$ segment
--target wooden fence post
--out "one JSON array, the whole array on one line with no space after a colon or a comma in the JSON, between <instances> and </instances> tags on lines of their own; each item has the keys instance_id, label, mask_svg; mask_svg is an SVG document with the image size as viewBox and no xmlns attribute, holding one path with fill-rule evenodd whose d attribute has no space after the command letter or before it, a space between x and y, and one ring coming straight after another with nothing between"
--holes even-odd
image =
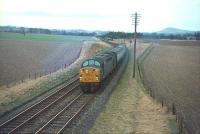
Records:
<instances>
[{"instance_id":1,"label":"wooden fence post","mask_svg":"<svg viewBox=\"0 0 200 134\"><path fill-rule=\"evenodd\" d=\"M182 117L180 117L179 128L179 133L182 134L183 130L183 121Z\"/></svg>"},{"instance_id":2,"label":"wooden fence post","mask_svg":"<svg viewBox=\"0 0 200 134\"><path fill-rule=\"evenodd\" d=\"M175 115L176 114L176 110L175 105L176 104L172 103L172 114Z\"/></svg>"}]
</instances>

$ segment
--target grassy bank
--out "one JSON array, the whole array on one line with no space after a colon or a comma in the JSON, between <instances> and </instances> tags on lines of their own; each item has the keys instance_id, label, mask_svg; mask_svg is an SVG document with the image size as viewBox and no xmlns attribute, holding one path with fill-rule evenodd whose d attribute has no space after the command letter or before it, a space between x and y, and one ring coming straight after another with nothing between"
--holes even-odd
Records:
<instances>
[{"instance_id":1,"label":"grassy bank","mask_svg":"<svg viewBox=\"0 0 200 134\"><path fill-rule=\"evenodd\" d=\"M167 41L159 41L159 45L154 44L154 48L147 58L143 61L142 67L144 78L145 85L150 92L151 92L153 97L159 102L163 104L168 107L169 111L173 112L177 117L177 122L181 131L186 131L186 133L198 133L197 130L200 130L200 115L199 117L200 109L199 104L200 92L200 86L199 82L200 74L200 66L199 62L200 56L200 47L195 45L195 41L173 41L169 40Z\"/></svg>"},{"instance_id":2,"label":"grassy bank","mask_svg":"<svg viewBox=\"0 0 200 134\"><path fill-rule=\"evenodd\" d=\"M4 115L4 113L5 113L28 102L45 93L53 89L59 85L63 84L63 83L71 78L79 72L80 64L83 59L90 56L95 55L95 53L100 51L105 48L109 47L109 45L102 42L95 42L97 43L92 43L90 47L82 53L80 58L68 68L64 70L60 70L47 76L44 76L35 80L27 80L23 82L25 83L20 83L12 87L7 88L3 89L0 90L0 116Z\"/></svg>"},{"instance_id":3,"label":"grassy bank","mask_svg":"<svg viewBox=\"0 0 200 134\"><path fill-rule=\"evenodd\" d=\"M171 126L174 122L174 117L167 113L166 110L161 107L161 105L157 104L150 96L146 94L145 90L141 83L138 83L137 80L132 78L132 55L126 69L114 91L105 107L102 112L97 119L90 131L90 134L97 133L138 133L159 134L163 133L168 134L173 133L172 126Z\"/></svg>"},{"instance_id":4,"label":"grassy bank","mask_svg":"<svg viewBox=\"0 0 200 134\"><path fill-rule=\"evenodd\" d=\"M137 62L136 75L137 83L141 86L147 96L147 94L151 95L151 94L147 89L147 87L145 87L144 82L144 78L142 70L144 68L142 68L144 61L151 52L152 51L154 47L152 45L150 46L137 58ZM175 116L171 115L171 113L169 113L167 118L168 120L170 129L172 134L176 134L178 133L178 129L176 121ZM165 107L164 107L165 109L167 108Z\"/></svg>"}]
</instances>

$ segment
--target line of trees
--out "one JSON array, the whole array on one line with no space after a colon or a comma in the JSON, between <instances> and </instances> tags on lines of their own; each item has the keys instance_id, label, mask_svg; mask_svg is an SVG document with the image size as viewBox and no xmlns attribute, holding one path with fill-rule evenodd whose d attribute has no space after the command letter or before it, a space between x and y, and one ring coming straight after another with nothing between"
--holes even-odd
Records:
<instances>
[{"instance_id":1,"label":"line of trees","mask_svg":"<svg viewBox=\"0 0 200 134\"><path fill-rule=\"evenodd\" d=\"M189 40L200 40L200 32L195 32L193 33L176 34L172 34L156 33L137 33L137 38L154 39L172 39ZM114 39L118 39L122 38L126 39L130 39L134 37L134 33L117 32L109 32L106 34L101 36L102 38L111 40Z\"/></svg>"},{"instance_id":2,"label":"line of trees","mask_svg":"<svg viewBox=\"0 0 200 134\"><path fill-rule=\"evenodd\" d=\"M95 32L89 32L82 30L62 30L52 29L36 28L28 28L22 27L6 26L0 26L0 31L3 32L8 32L21 33L25 36L26 33L30 33L43 34L47 34L62 35L70 35L85 36L97 36L97 33Z\"/></svg>"},{"instance_id":3,"label":"line of trees","mask_svg":"<svg viewBox=\"0 0 200 134\"><path fill-rule=\"evenodd\" d=\"M133 38L134 34L135 33L131 33L119 32L108 32L108 33L101 36L103 38L119 39L122 38L129 39ZM140 38L142 38L143 34L144 33L137 33L137 37Z\"/></svg>"},{"instance_id":4,"label":"line of trees","mask_svg":"<svg viewBox=\"0 0 200 134\"><path fill-rule=\"evenodd\" d=\"M21 33L25 36L26 33L30 33L45 34L63 35L67 35L86 36L97 36L106 39L122 39L120 38L126 39L130 39L134 37L134 33L120 32L94 32L96 31L91 32L84 30L62 30L52 29L34 28L15 27L11 26L0 26L0 31L6 32L10 32ZM137 38L154 39L171 39L190 40L200 40L200 30L199 32L195 32L179 34L173 34L155 33L137 33Z\"/></svg>"}]
</instances>

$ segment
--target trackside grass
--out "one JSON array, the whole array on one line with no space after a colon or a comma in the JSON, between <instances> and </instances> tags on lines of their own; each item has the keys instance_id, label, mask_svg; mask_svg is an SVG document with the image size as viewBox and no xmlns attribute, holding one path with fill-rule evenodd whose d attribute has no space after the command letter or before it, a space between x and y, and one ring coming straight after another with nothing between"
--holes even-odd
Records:
<instances>
[{"instance_id":1,"label":"trackside grass","mask_svg":"<svg viewBox=\"0 0 200 134\"><path fill-rule=\"evenodd\" d=\"M145 86L144 83L144 78L142 70L143 69L142 66L144 62L144 61L148 56L150 54L154 47L155 46L151 45L147 48L146 48L144 52L137 58L137 62L136 75L137 83L143 88L145 93L151 93L146 89L149 87L143 87ZM177 134L178 132L178 128L177 123L175 117L175 116L169 114L167 118L169 122L169 126L171 131L171 134Z\"/></svg>"},{"instance_id":2,"label":"trackside grass","mask_svg":"<svg viewBox=\"0 0 200 134\"><path fill-rule=\"evenodd\" d=\"M134 133L163 134L161 133L168 134L175 132L171 130L171 126L174 122L174 117L167 113L165 108L162 108L160 104L156 103L150 96L146 94L145 90L141 83L138 83L137 80L132 78L132 74L133 64L132 55L129 61L126 69L113 92L101 114L97 118L95 123L91 129L89 134L112 133ZM169 122L172 121L173 123ZM138 73L137 76L138 78Z\"/></svg>"}]
</instances>

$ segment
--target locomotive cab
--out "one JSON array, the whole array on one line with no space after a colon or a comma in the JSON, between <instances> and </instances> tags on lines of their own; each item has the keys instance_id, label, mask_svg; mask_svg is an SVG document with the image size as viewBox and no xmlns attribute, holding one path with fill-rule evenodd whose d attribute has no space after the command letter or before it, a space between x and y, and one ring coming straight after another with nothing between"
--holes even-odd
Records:
<instances>
[{"instance_id":1,"label":"locomotive cab","mask_svg":"<svg viewBox=\"0 0 200 134\"><path fill-rule=\"evenodd\" d=\"M80 79L80 84L83 91L84 92L93 92L100 86L101 76L102 71L101 70L101 63L98 61L94 59L87 59L89 60L85 60L83 63L79 73Z\"/></svg>"}]
</instances>

